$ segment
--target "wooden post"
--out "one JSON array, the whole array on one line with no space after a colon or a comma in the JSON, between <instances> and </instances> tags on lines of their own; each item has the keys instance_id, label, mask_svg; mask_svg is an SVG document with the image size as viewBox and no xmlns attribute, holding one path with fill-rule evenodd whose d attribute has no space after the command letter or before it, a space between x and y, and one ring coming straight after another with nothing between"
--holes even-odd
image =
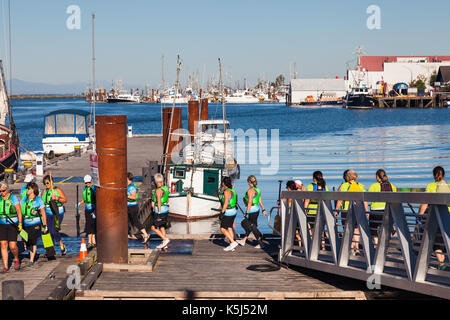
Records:
<instances>
[{"instance_id":1,"label":"wooden post","mask_svg":"<svg viewBox=\"0 0 450 320\"><path fill-rule=\"evenodd\" d=\"M208 114L208 99L206 98L201 100L201 110L200 119L203 120L208 120L209 115Z\"/></svg>"},{"instance_id":2,"label":"wooden post","mask_svg":"<svg viewBox=\"0 0 450 320\"><path fill-rule=\"evenodd\" d=\"M127 125L126 116L122 115L105 115L103 116L96 116L96 149L98 157L98 165L100 186L97 190L97 243L98 261L104 263L128 263L128 226L127 203L127 136L126 138Z\"/></svg>"},{"instance_id":3,"label":"wooden post","mask_svg":"<svg viewBox=\"0 0 450 320\"><path fill-rule=\"evenodd\" d=\"M188 129L190 133L191 137L191 141L193 141L195 132L196 130L195 125L196 127L199 117L199 102L196 100L192 100L188 101Z\"/></svg>"},{"instance_id":4,"label":"wooden post","mask_svg":"<svg viewBox=\"0 0 450 320\"><path fill-rule=\"evenodd\" d=\"M181 136L177 137L173 136L172 138L171 134L178 129L182 129L182 111L181 107L174 107L174 113L172 119L172 125L170 126L171 113L172 107L167 107L163 109L163 142L164 154L167 150L167 162L168 164L171 160L170 154L175 146L181 141ZM166 148L168 143L168 149ZM170 130L170 135L169 133Z\"/></svg>"}]
</instances>

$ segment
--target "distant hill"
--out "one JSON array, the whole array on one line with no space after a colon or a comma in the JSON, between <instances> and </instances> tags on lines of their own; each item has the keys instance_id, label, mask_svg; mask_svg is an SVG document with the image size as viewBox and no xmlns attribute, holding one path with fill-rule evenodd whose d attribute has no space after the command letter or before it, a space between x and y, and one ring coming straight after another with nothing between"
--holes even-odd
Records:
<instances>
[{"instance_id":1,"label":"distant hill","mask_svg":"<svg viewBox=\"0 0 450 320\"><path fill-rule=\"evenodd\" d=\"M52 84L32 82L25 81L17 79L12 79L12 94L15 95L67 95L80 94L86 91L86 83L57 84ZM10 87L8 82L8 84L8 90Z\"/></svg>"}]
</instances>

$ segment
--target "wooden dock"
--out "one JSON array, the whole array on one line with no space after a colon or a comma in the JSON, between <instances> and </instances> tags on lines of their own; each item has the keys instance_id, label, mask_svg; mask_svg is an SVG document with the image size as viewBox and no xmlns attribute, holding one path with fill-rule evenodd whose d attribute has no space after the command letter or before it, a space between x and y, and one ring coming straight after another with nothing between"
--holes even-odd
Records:
<instances>
[{"instance_id":1,"label":"wooden dock","mask_svg":"<svg viewBox=\"0 0 450 320\"><path fill-rule=\"evenodd\" d=\"M380 108L416 108L420 108L424 109L429 108L447 108L447 96L441 95L437 95L435 96L407 96L385 97L381 97L377 98L378 103L377 107Z\"/></svg>"},{"instance_id":2,"label":"wooden dock","mask_svg":"<svg viewBox=\"0 0 450 320\"><path fill-rule=\"evenodd\" d=\"M208 240L173 240L169 246L175 247L181 244L192 248L190 253L177 254L176 250L160 253L154 272L102 272L90 290L77 291L75 300L134 299L167 299L171 300L196 299L307 299L366 299L364 283L331 276L326 279L322 279L294 270L279 267L276 263L276 257L278 250L279 240L270 240L266 249L256 249L254 245L248 244L243 247L239 246L234 252L226 252L222 249L228 244L222 239L212 239Z\"/></svg>"}]
</instances>

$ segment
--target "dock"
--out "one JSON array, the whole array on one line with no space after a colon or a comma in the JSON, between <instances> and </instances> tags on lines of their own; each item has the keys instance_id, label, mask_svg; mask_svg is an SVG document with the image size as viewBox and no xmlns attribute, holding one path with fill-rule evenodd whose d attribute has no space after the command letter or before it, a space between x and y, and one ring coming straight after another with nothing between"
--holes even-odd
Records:
<instances>
[{"instance_id":1,"label":"dock","mask_svg":"<svg viewBox=\"0 0 450 320\"><path fill-rule=\"evenodd\" d=\"M447 108L447 101L450 100L448 96L444 94L438 94L434 96L411 96L379 97L377 99L378 102L377 107L380 108L388 108L386 109L395 108L420 108L424 109L429 108Z\"/></svg>"},{"instance_id":2,"label":"dock","mask_svg":"<svg viewBox=\"0 0 450 320\"><path fill-rule=\"evenodd\" d=\"M25 299L34 300L108 300L112 299L125 300L129 299L170 300L200 299L217 300L303 300L320 299L345 300L429 298L431 297L383 286L381 290L369 290L365 280L348 278L336 273L299 266L279 256L286 249L283 238L275 235L265 235L265 246L261 249L255 249L256 240L249 239L246 246L238 246L234 252L226 252L222 249L228 245L222 234L186 235L169 234L171 242L167 251L156 249L161 240L153 235L145 246L137 240L129 239L128 253L130 258L128 266L114 266L98 263L96 249L91 249L87 257L81 262L77 262L78 254L73 252L65 256L60 255L59 245L55 247L57 255L56 261L49 261L44 257L40 257L32 268L28 266L28 257L21 255L21 269L17 271L11 269L8 273L0 275L0 281L11 280L23 280L25 288ZM78 248L81 238L76 237L76 188L78 184L80 200L84 174L89 174L89 160L88 153L57 160L44 168L46 173L51 171L57 185L65 192L68 199L62 227L63 241L74 241ZM127 171L131 171L135 176L140 176L144 167L151 161L160 161L162 146L162 137L158 135L136 135L127 139L127 154L128 158ZM74 268L79 270L79 288L69 287L67 283L73 275ZM17 192L23 184L23 180L19 179L10 187ZM84 226L84 212L81 212L81 231ZM141 261L136 265L130 262ZM39 186L43 189L42 181ZM238 234L237 238L244 236Z\"/></svg>"}]
</instances>

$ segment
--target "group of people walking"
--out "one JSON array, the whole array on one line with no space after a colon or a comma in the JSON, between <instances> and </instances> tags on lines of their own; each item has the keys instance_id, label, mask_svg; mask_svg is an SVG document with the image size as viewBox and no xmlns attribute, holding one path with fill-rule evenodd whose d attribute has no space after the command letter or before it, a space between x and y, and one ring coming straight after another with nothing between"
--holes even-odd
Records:
<instances>
[{"instance_id":1,"label":"group of people walking","mask_svg":"<svg viewBox=\"0 0 450 320\"><path fill-rule=\"evenodd\" d=\"M378 243L378 230L384 215L386 202L370 202L370 208L368 203L364 201L364 207L369 224L370 231L375 245ZM313 182L306 187L302 184L300 180L295 181L291 180L286 183L287 190L292 191L329 191L321 171L315 171L313 174ZM433 169L433 176L435 181L428 184L424 192L439 192L450 193L450 185L445 180L445 171L443 167L438 166ZM398 188L390 181L384 169L378 169L375 174L376 182L369 187L368 192L396 192ZM338 191L347 192L365 192L366 190L363 184L357 182L358 176L354 170L346 170L343 174L344 182L339 186ZM304 199L304 208L306 209L308 226L309 225L310 233L312 229L311 225L317 212L317 200L308 199ZM349 201L338 200L335 205L334 214L335 218L340 218L341 221L345 221L349 205ZM444 246L435 243L434 248L436 257L439 262L439 268L442 270L446 268L444 263L445 257L443 253ZM352 241L351 248L351 255L359 255L359 242L360 238L359 231L356 227ZM428 204L421 204L419 210L418 214L423 215L426 211ZM301 247L301 239L297 228L296 237ZM438 236L435 242L442 242L442 237ZM322 239L322 249L325 243Z\"/></svg>"},{"instance_id":2,"label":"group of people walking","mask_svg":"<svg viewBox=\"0 0 450 320\"><path fill-rule=\"evenodd\" d=\"M43 179L44 189L41 193L33 175L29 174L24 179L25 184L21 189L19 197L11 193L8 185L5 181L0 183L0 191L1 195L0 204L0 241L3 266L2 273L9 272L9 260L8 247L13 257L13 266L16 271L20 269L19 251L17 243L18 234L23 235L23 230L26 236L25 245L30 254L29 265L30 267L34 266L36 256L38 239L43 235L50 234L53 245L58 244L62 255L67 255L67 249L62 240L60 231L65 212L64 204L67 202L67 198L63 190L55 185L51 176L47 174ZM88 175L84 178L85 184L83 191L83 199L86 209L86 227L89 238L88 248L95 246L95 235L96 231L95 216L95 187L92 186L92 178ZM50 259L54 257L46 255Z\"/></svg>"}]
</instances>

